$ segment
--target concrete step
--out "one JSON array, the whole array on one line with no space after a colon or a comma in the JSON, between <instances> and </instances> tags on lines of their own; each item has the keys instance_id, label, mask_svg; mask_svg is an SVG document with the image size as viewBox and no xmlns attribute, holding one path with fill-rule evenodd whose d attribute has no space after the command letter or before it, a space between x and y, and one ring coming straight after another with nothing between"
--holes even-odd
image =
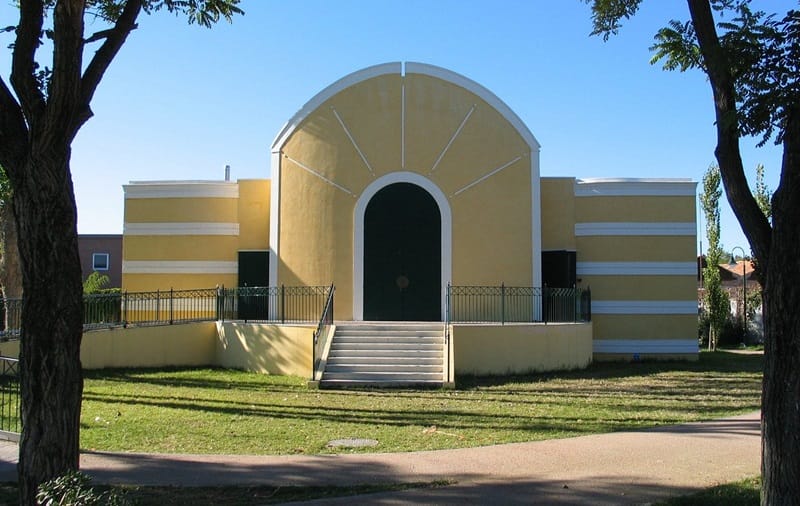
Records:
<instances>
[{"instance_id":1,"label":"concrete step","mask_svg":"<svg viewBox=\"0 0 800 506\"><path fill-rule=\"evenodd\" d=\"M341 322L337 324L320 385L331 387L441 385L443 380L443 327L442 323L392 322Z\"/></svg>"},{"instance_id":2,"label":"concrete step","mask_svg":"<svg viewBox=\"0 0 800 506\"><path fill-rule=\"evenodd\" d=\"M350 364L362 364L369 365L374 364L397 365L438 365L441 369L442 361L442 355L416 354L412 356L394 356L376 355L372 356L354 355L341 355L334 357L333 361L329 355L328 364L334 363L339 364L347 363Z\"/></svg>"},{"instance_id":3,"label":"concrete step","mask_svg":"<svg viewBox=\"0 0 800 506\"><path fill-rule=\"evenodd\" d=\"M442 373L419 372L334 372L329 374L327 370L321 381L353 381L370 382L401 381L408 382L431 381L437 381L442 382Z\"/></svg>"}]
</instances>

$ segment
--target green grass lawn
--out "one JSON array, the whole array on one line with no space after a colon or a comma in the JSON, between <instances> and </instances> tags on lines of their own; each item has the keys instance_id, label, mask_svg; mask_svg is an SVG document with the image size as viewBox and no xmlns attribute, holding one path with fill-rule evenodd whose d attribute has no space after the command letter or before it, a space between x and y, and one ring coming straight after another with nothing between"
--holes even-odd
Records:
<instances>
[{"instance_id":1,"label":"green grass lawn","mask_svg":"<svg viewBox=\"0 0 800 506\"><path fill-rule=\"evenodd\" d=\"M222 369L162 370L106 370L86 373L81 423L81 448L87 450L192 453L259 454L310 454L355 451L391 452L466 447L564 437L710 419L759 409L763 356L702 352L699 362L598 363L583 371L502 378L459 378L456 390L309 390L303 378L269 376ZM376 439L379 446L365 449L327 449L330 440L352 437Z\"/></svg>"}]
</instances>

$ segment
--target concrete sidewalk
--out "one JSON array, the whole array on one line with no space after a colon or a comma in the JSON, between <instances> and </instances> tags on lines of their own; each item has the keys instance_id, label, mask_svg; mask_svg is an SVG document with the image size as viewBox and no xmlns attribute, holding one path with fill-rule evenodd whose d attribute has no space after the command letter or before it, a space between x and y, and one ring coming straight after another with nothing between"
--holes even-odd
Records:
<instances>
[{"instance_id":1,"label":"concrete sidewalk","mask_svg":"<svg viewBox=\"0 0 800 506\"><path fill-rule=\"evenodd\" d=\"M348 485L353 484L453 480L455 484L446 487L362 496L357 499L358 504L491 504L643 504L760 474L760 413L756 413L708 422L546 441L452 450L383 454L356 454L321 456L245 456L146 454L93 452L81 454L81 468L99 482L150 485L198 486L203 485ZM3 442L0 446L0 481L16 480L16 444ZM351 497L312 502L316 504L351 504L355 500Z\"/></svg>"}]
</instances>

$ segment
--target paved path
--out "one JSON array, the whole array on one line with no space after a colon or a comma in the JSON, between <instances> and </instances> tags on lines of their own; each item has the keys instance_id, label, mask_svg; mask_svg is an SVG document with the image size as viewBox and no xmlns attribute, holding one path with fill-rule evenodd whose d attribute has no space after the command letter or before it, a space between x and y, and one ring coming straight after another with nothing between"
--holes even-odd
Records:
<instances>
[{"instance_id":1,"label":"paved path","mask_svg":"<svg viewBox=\"0 0 800 506\"><path fill-rule=\"evenodd\" d=\"M96 452L81 454L81 467L99 482L193 486L202 485L340 485L372 483L455 480L455 484L446 487L362 496L356 501L360 504L403 504L416 503L439 504L643 504L760 473L760 439L759 412L708 422L546 441L454 450L383 454L358 454L319 456L231 456L113 453ZM16 444L3 442L0 446L0 481L15 480ZM354 498L313 501L317 504L353 504Z\"/></svg>"}]
</instances>

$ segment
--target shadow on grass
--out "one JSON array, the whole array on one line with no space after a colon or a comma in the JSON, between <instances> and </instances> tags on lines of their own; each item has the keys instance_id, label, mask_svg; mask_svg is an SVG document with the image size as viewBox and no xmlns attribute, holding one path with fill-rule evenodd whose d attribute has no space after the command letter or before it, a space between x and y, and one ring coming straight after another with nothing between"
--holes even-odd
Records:
<instances>
[{"instance_id":1,"label":"shadow on grass","mask_svg":"<svg viewBox=\"0 0 800 506\"><path fill-rule=\"evenodd\" d=\"M662 373L701 372L710 374L719 373L745 373L762 374L764 365L764 357L760 354L738 354L721 351L715 352L700 352L698 361L662 361L648 360L637 362L594 362L584 369L510 376L462 376L457 378L457 388L462 389L514 385L522 383L544 382L556 379L618 379L649 376Z\"/></svg>"}]
</instances>

